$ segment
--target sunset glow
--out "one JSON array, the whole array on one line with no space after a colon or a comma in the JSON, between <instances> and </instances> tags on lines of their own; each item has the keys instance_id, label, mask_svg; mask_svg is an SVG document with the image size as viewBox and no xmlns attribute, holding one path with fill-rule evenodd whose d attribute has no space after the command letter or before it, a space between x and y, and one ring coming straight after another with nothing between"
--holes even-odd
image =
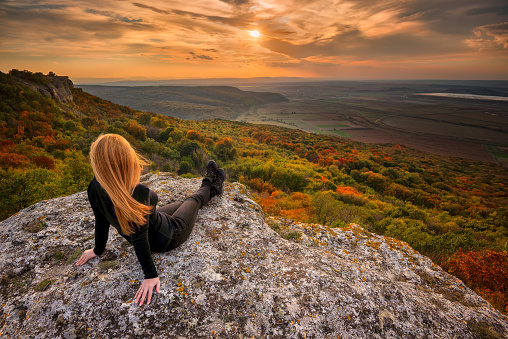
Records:
<instances>
[{"instance_id":1,"label":"sunset glow","mask_svg":"<svg viewBox=\"0 0 508 339\"><path fill-rule=\"evenodd\" d=\"M437 3L425 0L397 1L309 0L302 6L301 1L249 0L199 0L192 2L177 0L170 2L158 0L130 2L114 0L75 2L57 0L21 1L8 0L0 2L0 62L3 73L13 68L69 75L73 78L107 78L152 79L274 76L325 77L341 79L408 79L413 78L508 79L508 6L505 0L466 1L452 0Z\"/></svg>"},{"instance_id":2,"label":"sunset glow","mask_svg":"<svg viewBox=\"0 0 508 339\"><path fill-rule=\"evenodd\" d=\"M249 31L249 34L253 37L257 38L257 37L261 36L261 33L259 31L255 30L253 31Z\"/></svg>"}]
</instances>

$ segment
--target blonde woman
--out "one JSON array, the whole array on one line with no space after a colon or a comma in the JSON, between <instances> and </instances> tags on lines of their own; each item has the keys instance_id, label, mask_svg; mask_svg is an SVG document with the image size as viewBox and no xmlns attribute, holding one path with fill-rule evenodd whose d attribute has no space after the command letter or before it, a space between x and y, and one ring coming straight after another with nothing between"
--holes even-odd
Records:
<instances>
[{"instance_id":1,"label":"blonde woman","mask_svg":"<svg viewBox=\"0 0 508 339\"><path fill-rule=\"evenodd\" d=\"M146 297L146 304L150 304L154 287L160 293L160 281L150 252L165 252L177 247L187 240L192 230L198 210L216 195L222 194L225 175L224 169L219 169L214 161L208 162L207 173L200 188L183 202L175 202L157 209L158 196L146 186L139 183L142 167L148 163L136 153L127 140L116 134L100 135L92 144L90 152L91 165L95 176L87 189L89 201L95 216L95 247L85 251L75 265L83 265L89 260L103 253L108 239L109 225L115 227L120 235L133 245L137 257L144 273L144 279L135 296L135 302L142 306Z\"/></svg>"}]
</instances>

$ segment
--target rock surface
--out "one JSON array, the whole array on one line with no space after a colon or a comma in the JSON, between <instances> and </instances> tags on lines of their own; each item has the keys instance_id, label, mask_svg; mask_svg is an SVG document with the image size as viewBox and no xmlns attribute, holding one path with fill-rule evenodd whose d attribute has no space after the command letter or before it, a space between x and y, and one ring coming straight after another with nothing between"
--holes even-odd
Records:
<instances>
[{"instance_id":1,"label":"rock surface","mask_svg":"<svg viewBox=\"0 0 508 339\"><path fill-rule=\"evenodd\" d=\"M40 84L32 82L22 78L15 77L16 80L26 85L34 91L39 92L43 95L51 98L58 102L64 102L62 103L72 102L73 98L71 91L73 87L73 83L68 76L44 76L49 81L44 84Z\"/></svg>"},{"instance_id":2,"label":"rock surface","mask_svg":"<svg viewBox=\"0 0 508 339\"><path fill-rule=\"evenodd\" d=\"M165 254L153 254L162 284L161 293L155 296L151 305L139 307L132 300L143 276L132 247L111 228L106 254L80 267L74 265L82 250L94 246L94 217L84 192L35 204L2 222L0 226L0 305L0 337L5 338L216 338L508 338L508 318L501 314L457 279L451 276L403 242L369 233L356 224L344 229L331 229L318 225L304 224L264 217L260 208L251 198L243 185L234 183L226 185L225 193L200 211L191 238L179 248ZM160 204L181 200L199 187L200 180L178 178L166 173L144 175L143 181L159 194Z\"/></svg>"}]
</instances>

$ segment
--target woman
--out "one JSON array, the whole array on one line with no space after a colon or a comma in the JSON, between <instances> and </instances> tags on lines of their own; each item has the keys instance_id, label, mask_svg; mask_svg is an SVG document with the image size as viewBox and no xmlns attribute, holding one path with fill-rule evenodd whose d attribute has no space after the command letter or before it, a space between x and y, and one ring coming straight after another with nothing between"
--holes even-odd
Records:
<instances>
[{"instance_id":1,"label":"woman","mask_svg":"<svg viewBox=\"0 0 508 339\"><path fill-rule=\"evenodd\" d=\"M95 216L95 248L86 250L77 262L78 266L103 253L108 239L109 226L113 225L121 235L134 246L135 252L144 273L144 279L135 296L135 302L142 306L146 297L146 304L150 304L154 286L159 294L160 291L160 281L150 252L165 252L177 247L187 240L192 230L198 210L216 195L222 194L225 175L224 169L219 169L213 160L208 163L206 175L199 190L181 202L172 203L157 209L158 196L146 186L139 183L142 166L148 162L136 153L127 140L116 134L100 135L92 144L90 152L91 164L95 175L87 190L89 200Z\"/></svg>"}]
</instances>

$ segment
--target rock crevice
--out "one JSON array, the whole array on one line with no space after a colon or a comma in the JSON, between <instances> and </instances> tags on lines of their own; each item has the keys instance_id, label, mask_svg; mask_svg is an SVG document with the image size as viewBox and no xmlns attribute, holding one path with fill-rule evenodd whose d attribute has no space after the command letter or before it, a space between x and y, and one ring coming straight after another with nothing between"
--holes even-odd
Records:
<instances>
[{"instance_id":1,"label":"rock crevice","mask_svg":"<svg viewBox=\"0 0 508 339\"><path fill-rule=\"evenodd\" d=\"M149 306L138 307L132 300L143 276L132 247L111 228L106 254L78 268L74 264L82 250L93 247L94 218L84 192L35 204L2 222L0 228L0 277L0 336L40 338L112 337L191 338L235 337L284 338L500 338L508 336L508 319L462 283L403 242L369 233L356 224L342 230L266 217L243 185L233 183L226 185L225 193L200 211L191 238L175 251L153 255L162 283L162 289ZM142 181L158 193L161 205L183 199L199 187L199 179L184 179L165 173L145 175ZM283 238L267 224L299 234L291 241Z\"/></svg>"}]
</instances>

